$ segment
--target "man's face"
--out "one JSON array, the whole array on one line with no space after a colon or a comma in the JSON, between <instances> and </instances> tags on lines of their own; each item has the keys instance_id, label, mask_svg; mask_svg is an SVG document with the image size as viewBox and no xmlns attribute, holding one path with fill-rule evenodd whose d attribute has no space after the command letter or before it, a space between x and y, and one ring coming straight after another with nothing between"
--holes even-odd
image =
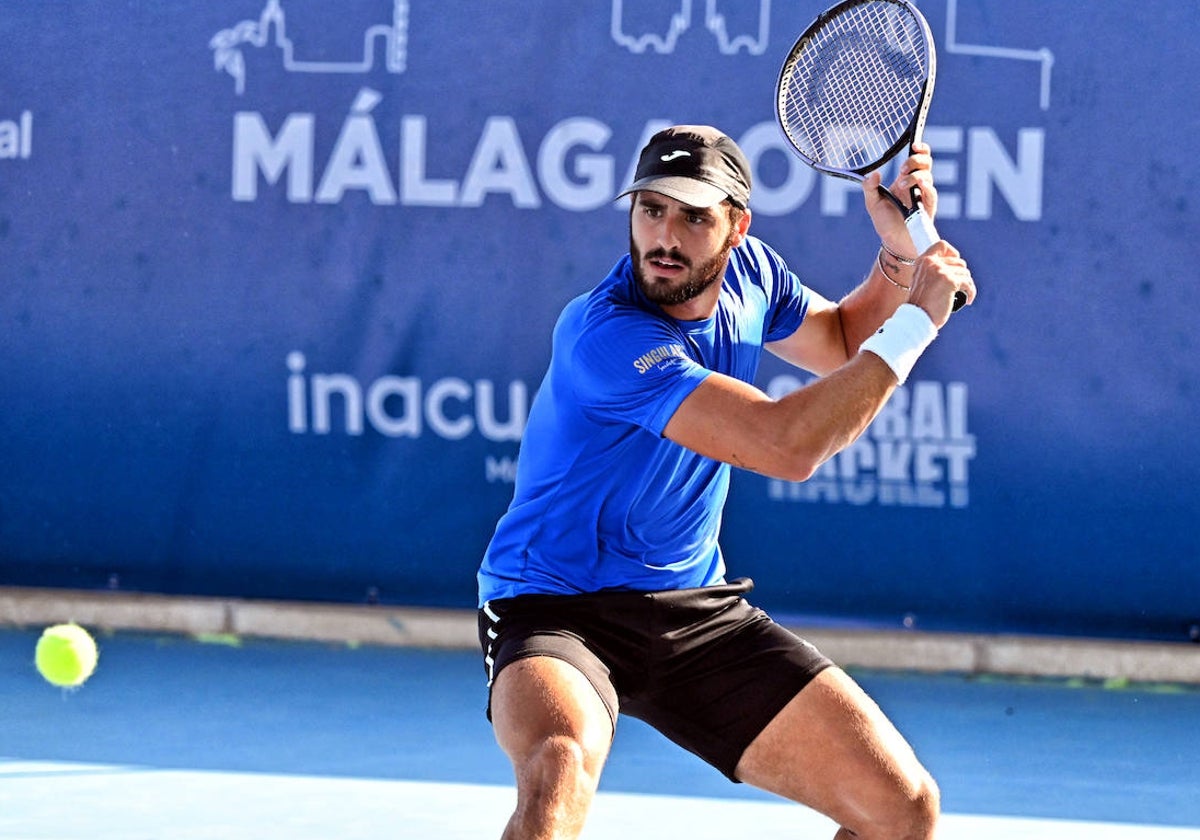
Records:
<instances>
[{"instance_id":1,"label":"man's face","mask_svg":"<svg viewBox=\"0 0 1200 840\"><path fill-rule=\"evenodd\" d=\"M631 214L630 249L635 277L647 298L661 306L677 305L693 299L721 281L732 248L740 239L730 220L728 208L723 204L708 208L691 207L659 193L641 191L635 194Z\"/></svg>"}]
</instances>

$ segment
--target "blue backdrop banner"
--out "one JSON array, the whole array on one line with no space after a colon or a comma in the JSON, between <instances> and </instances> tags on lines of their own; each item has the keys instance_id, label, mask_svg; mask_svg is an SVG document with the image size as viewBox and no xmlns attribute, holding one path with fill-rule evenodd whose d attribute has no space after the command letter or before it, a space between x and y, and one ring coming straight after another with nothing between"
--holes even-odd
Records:
<instances>
[{"instance_id":1,"label":"blue backdrop banner","mask_svg":"<svg viewBox=\"0 0 1200 840\"><path fill-rule=\"evenodd\" d=\"M53 1L9 4L0 18L0 387L0 583L471 607L476 563L508 499L527 409L547 361L550 330L562 304L599 281L627 247L627 203L614 201L648 135L671 122L712 122L741 142L754 167L753 231L776 247L811 286L836 299L867 271L876 245L855 184L815 175L790 154L773 120L773 86L783 55L825 3L799 0L533 0L227 0L185 3ZM722 535L732 573L756 578L760 604L780 612L932 628L1055 631L1184 639L1200 618L1196 416L1200 381L1193 293L1200 243L1191 185L1200 127L1192 79L1200 75L1199 28L1187 4L1146 0L1131 38L1125 2L1047 3L1042 0L921 0L939 47L939 80L927 131L940 188L939 229L970 258L981 288L978 303L956 317L863 438L801 485L737 473ZM774 395L804 384L801 373L769 362L759 384Z\"/></svg>"}]
</instances>

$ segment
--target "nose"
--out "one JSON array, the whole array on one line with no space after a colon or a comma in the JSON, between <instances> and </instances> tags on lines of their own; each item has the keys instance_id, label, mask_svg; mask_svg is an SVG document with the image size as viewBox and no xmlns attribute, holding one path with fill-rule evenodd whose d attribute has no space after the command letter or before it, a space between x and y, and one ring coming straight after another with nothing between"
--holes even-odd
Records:
<instances>
[{"instance_id":1,"label":"nose","mask_svg":"<svg viewBox=\"0 0 1200 840\"><path fill-rule=\"evenodd\" d=\"M677 250L682 243L678 232L681 222L673 213L664 213L656 232L659 246L669 251Z\"/></svg>"}]
</instances>

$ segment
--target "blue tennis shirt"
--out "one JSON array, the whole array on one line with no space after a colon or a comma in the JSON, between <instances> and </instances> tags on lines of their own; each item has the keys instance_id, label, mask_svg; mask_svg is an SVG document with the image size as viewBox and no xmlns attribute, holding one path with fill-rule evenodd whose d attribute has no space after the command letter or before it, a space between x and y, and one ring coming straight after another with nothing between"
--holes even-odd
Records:
<instances>
[{"instance_id":1,"label":"blue tennis shirt","mask_svg":"<svg viewBox=\"0 0 1200 840\"><path fill-rule=\"evenodd\" d=\"M634 277L630 256L625 256L599 286L567 304L554 328L551 362L532 404L519 454L513 501L497 526L478 573L480 602L523 594L571 594L613 589L660 590L703 586L723 582L725 567L717 537L729 483L729 465L697 454L661 436L677 407L713 371L753 382L764 343L789 337L804 319L810 293L775 252L751 236L731 253L715 315L703 321L677 321L644 297Z\"/></svg>"}]
</instances>

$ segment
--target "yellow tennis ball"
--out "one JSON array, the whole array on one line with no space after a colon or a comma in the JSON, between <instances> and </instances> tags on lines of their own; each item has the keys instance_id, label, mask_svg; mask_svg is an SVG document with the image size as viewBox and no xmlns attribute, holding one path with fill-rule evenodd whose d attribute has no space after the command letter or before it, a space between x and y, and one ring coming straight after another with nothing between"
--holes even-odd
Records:
<instances>
[{"instance_id":1,"label":"yellow tennis ball","mask_svg":"<svg viewBox=\"0 0 1200 840\"><path fill-rule=\"evenodd\" d=\"M98 649L93 639L86 630L74 623L51 626L44 630L36 646L35 659L37 670L51 684L62 687L76 687L83 684L93 673L98 659Z\"/></svg>"}]
</instances>

